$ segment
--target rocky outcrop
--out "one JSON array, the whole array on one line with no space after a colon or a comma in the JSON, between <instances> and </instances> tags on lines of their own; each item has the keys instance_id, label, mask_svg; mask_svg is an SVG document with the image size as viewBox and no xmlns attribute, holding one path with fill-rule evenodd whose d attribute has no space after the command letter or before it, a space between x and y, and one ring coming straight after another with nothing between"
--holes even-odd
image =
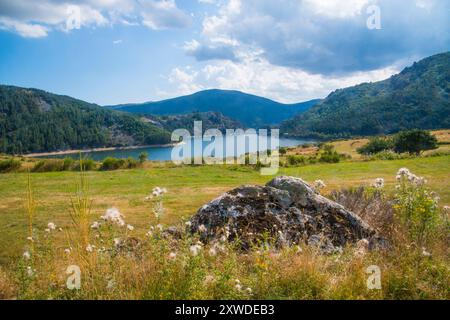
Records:
<instances>
[{"instance_id":1,"label":"rocky outcrop","mask_svg":"<svg viewBox=\"0 0 450 320\"><path fill-rule=\"evenodd\" d=\"M318 194L314 189L301 179L292 177L277 177L265 186L256 186L252 185L242 186L226 193L202 207L191 220L191 231L199 233L203 241L222 240L238 241L244 249L248 249L252 246L270 242L278 247L303 243L319 247L324 253L331 253L342 250L343 246L349 243L355 243L362 239L368 239L369 243L377 237L375 231L355 214L347 210L342 206Z\"/></svg>"}]
</instances>

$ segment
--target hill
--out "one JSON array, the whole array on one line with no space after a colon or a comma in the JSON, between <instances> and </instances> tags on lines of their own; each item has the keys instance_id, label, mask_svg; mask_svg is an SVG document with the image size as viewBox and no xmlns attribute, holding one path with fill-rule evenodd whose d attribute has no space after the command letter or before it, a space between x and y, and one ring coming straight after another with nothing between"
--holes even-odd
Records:
<instances>
[{"instance_id":1,"label":"hill","mask_svg":"<svg viewBox=\"0 0 450 320\"><path fill-rule=\"evenodd\" d=\"M244 128L244 125L238 121L229 118L218 112L196 112L189 114L157 116L145 116L144 119L156 125L161 127L170 132L172 132L177 129L187 129L192 134L193 134L194 121L202 121L203 132L209 129L217 129L224 133L228 129L233 129Z\"/></svg>"},{"instance_id":2,"label":"hill","mask_svg":"<svg viewBox=\"0 0 450 320\"><path fill-rule=\"evenodd\" d=\"M174 115L198 112L219 112L228 117L235 119L239 121L248 127L259 127L278 124L298 114L307 110L321 100L313 100L302 103L294 104L283 104L264 98L236 91L220 90L215 89L198 92L194 94L156 102L151 102L140 104L135 104L112 106L108 108L133 113L159 115Z\"/></svg>"},{"instance_id":3,"label":"hill","mask_svg":"<svg viewBox=\"0 0 450 320\"><path fill-rule=\"evenodd\" d=\"M374 83L367 83L333 92L324 100L306 112L297 116L293 119L283 123L281 131L291 136L305 137L334 138L367 135L392 134L401 130L414 128L431 129L450 128L450 51L424 59L403 70L400 74L395 75L386 80Z\"/></svg>"},{"instance_id":4,"label":"hill","mask_svg":"<svg viewBox=\"0 0 450 320\"><path fill-rule=\"evenodd\" d=\"M0 153L20 154L32 152L38 152L99 147L142 145L168 143L171 136L164 130L153 125L147 123L132 115L106 109L96 105L65 96L56 95L40 90L0 85Z\"/></svg>"}]
</instances>

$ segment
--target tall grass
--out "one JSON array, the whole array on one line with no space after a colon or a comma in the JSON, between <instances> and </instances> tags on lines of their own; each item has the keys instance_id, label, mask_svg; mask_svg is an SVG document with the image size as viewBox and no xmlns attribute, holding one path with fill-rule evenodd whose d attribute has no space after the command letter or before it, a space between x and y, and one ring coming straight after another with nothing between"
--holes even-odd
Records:
<instances>
[{"instance_id":1,"label":"tall grass","mask_svg":"<svg viewBox=\"0 0 450 320\"><path fill-rule=\"evenodd\" d=\"M360 211L363 218L368 218L372 212L383 221L379 228L388 232L383 233L389 244L382 250L369 251L359 244L346 246L341 254L327 255L321 254L317 249L303 245L276 250L270 246L256 246L248 251L242 251L237 244L223 240L210 243L200 243L201 234L191 234L185 221L180 221L175 232L149 220L149 228L145 230L136 230L128 224L106 219L95 224L91 208L92 204L86 173L81 169L77 186L77 191L71 200L73 225L63 238L57 231L32 230L35 205L30 176L27 185L27 205L31 224L31 233L38 245L33 253L32 273L26 271L31 262L23 258L18 261L19 267L0 271L0 297L26 299L301 299L448 299L450 286L448 246L448 226L442 218L429 225L426 219L427 232L436 235L432 237L422 237L419 243L411 223L413 217L404 213L411 204L403 202L401 196L390 198L379 191L350 192L344 197L336 196L336 200L347 201L349 207ZM382 290L370 290L367 286L367 267L375 265L381 269ZM66 270L71 264L81 268L81 289L70 290L66 285L67 277ZM412 197L425 187L420 185L412 186L406 191ZM387 207L395 209L395 216L381 219ZM437 207L435 212L443 217L449 214ZM361 197L362 205L358 204L357 197ZM416 204L421 208L421 197ZM158 203L164 199L159 198L154 202ZM159 211L157 218L165 212Z\"/></svg>"}]
</instances>

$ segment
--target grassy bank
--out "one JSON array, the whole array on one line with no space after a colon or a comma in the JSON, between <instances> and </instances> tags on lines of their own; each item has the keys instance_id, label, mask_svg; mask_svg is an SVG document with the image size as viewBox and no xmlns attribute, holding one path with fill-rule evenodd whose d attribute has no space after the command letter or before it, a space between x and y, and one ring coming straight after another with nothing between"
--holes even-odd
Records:
<instances>
[{"instance_id":1,"label":"grassy bank","mask_svg":"<svg viewBox=\"0 0 450 320\"><path fill-rule=\"evenodd\" d=\"M165 187L169 190L165 203L166 211L160 222L167 225L179 222L183 217L187 218L194 214L202 205L228 190L243 184L264 184L273 177L259 176L259 172L247 167L204 166L198 167L174 167L168 165L164 167L107 172L86 172L92 198L92 219L98 218L108 208L117 206L126 217L128 221L144 233L150 224L155 222L151 209L144 199L155 186ZM400 167L407 167L417 174L428 179L430 188L439 193L442 205L450 205L450 156L398 160L392 161L346 162L335 164L322 164L280 169L279 175L288 175L300 177L311 182L317 179L324 180L327 185L325 194L333 190L371 183L374 179L380 177L386 180L387 190L393 190L395 182L395 174ZM26 227L25 203L27 174L22 173L0 175L0 264L5 265L14 257L21 255L23 246L27 243L24 234ZM77 172L57 172L31 174L37 204L35 221L37 228L44 229L46 224L51 221L64 228L70 227L71 198L76 192Z\"/></svg>"}]
</instances>

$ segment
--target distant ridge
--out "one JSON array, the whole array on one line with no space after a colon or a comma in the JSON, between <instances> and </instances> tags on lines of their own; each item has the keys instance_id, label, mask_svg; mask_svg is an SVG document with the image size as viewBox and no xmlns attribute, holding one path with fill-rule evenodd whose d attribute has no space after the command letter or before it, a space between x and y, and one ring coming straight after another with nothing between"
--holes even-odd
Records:
<instances>
[{"instance_id":1,"label":"distant ridge","mask_svg":"<svg viewBox=\"0 0 450 320\"><path fill-rule=\"evenodd\" d=\"M186 114L196 112L218 112L228 117L236 120L248 127L257 127L280 124L281 122L307 110L319 102L321 100L313 100L301 103L293 104L284 104L265 98L237 91L212 89L198 92L193 94L156 102L150 102L139 104L131 104L111 106L109 108L131 113L159 115L173 115Z\"/></svg>"},{"instance_id":2,"label":"distant ridge","mask_svg":"<svg viewBox=\"0 0 450 320\"><path fill-rule=\"evenodd\" d=\"M450 51L429 57L415 63L398 74L386 80L373 83L366 83L333 92L328 97L306 112L294 118L283 123L281 131L291 136L302 137L336 138L365 135L374 135L395 133L401 130L414 128L425 129L437 129L450 128Z\"/></svg>"}]
</instances>

